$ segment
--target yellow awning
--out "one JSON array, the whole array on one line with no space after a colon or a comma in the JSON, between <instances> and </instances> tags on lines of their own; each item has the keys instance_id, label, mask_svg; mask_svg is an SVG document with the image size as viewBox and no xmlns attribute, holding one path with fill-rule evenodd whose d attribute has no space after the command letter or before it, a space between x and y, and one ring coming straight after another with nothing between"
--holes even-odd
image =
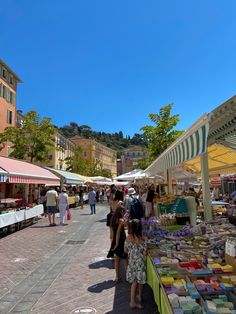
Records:
<instances>
[{"instance_id":1,"label":"yellow awning","mask_svg":"<svg viewBox=\"0 0 236 314\"><path fill-rule=\"evenodd\" d=\"M236 173L236 151L230 148L218 144L214 144L209 147L208 148L208 157L209 175L212 176L212 175L225 174ZM201 167L200 158L199 156L183 163L184 168L190 169L191 170L197 173L197 175L201 175Z\"/></svg>"}]
</instances>

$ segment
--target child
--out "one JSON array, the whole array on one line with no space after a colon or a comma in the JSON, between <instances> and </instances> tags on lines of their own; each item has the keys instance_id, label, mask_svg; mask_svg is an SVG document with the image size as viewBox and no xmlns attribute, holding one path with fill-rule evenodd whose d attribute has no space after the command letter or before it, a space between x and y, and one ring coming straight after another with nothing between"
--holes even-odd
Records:
<instances>
[{"instance_id":1,"label":"child","mask_svg":"<svg viewBox=\"0 0 236 314\"><path fill-rule=\"evenodd\" d=\"M142 230L141 221L137 219L134 219L129 222L129 234L126 239L125 244L125 252L128 253L128 266L126 275L128 283L131 283L131 287L130 308L137 308L141 309L142 307L141 303L142 301L143 284L145 284L146 278L146 260L145 256L147 255L147 246L142 236ZM135 296L137 286L138 288L138 303L135 302Z\"/></svg>"}]
</instances>

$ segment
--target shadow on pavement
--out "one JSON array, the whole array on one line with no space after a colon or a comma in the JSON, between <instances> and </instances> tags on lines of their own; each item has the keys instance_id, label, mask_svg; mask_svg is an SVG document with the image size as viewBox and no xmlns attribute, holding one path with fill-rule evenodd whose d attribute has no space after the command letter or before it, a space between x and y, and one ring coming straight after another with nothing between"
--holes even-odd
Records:
<instances>
[{"instance_id":1,"label":"shadow on pavement","mask_svg":"<svg viewBox=\"0 0 236 314\"><path fill-rule=\"evenodd\" d=\"M106 268L110 269L114 269L114 261L113 261L110 259L105 259L91 264L89 264L89 268L92 269Z\"/></svg>"},{"instance_id":2,"label":"shadow on pavement","mask_svg":"<svg viewBox=\"0 0 236 314\"><path fill-rule=\"evenodd\" d=\"M95 222L99 222L103 223L107 221L107 219L105 218L97 221Z\"/></svg>"},{"instance_id":3,"label":"shadow on pavement","mask_svg":"<svg viewBox=\"0 0 236 314\"><path fill-rule=\"evenodd\" d=\"M135 312L142 314L159 314L158 310L153 297L153 293L151 289L147 284L144 286L143 299L143 309L139 309L135 310L129 308L130 296L130 284L126 281L124 267L122 267L122 279L120 283L116 285L112 311L110 311L103 314L114 314L123 313L128 314L137 313Z\"/></svg>"},{"instance_id":4,"label":"shadow on pavement","mask_svg":"<svg viewBox=\"0 0 236 314\"><path fill-rule=\"evenodd\" d=\"M82 216L87 215L91 215L91 213L81 213L80 215Z\"/></svg>"},{"instance_id":5,"label":"shadow on pavement","mask_svg":"<svg viewBox=\"0 0 236 314\"><path fill-rule=\"evenodd\" d=\"M109 280L107 281L106 281L96 284L92 286L88 287L88 291L92 293L100 293L104 290L113 288L115 286L115 282L113 280Z\"/></svg>"}]
</instances>

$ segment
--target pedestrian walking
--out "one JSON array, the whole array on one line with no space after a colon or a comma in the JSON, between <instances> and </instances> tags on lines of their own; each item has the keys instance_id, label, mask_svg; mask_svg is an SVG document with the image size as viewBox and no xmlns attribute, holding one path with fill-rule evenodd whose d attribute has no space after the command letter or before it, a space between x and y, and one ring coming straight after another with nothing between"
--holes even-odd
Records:
<instances>
[{"instance_id":1,"label":"pedestrian walking","mask_svg":"<svg viewBox=\"0 0 236 314\"><path fill-rule=\"evenodd\" d=\"M121 279L120 274L120 263L121 259L125 259L125 267L127 270L127 255L124 251L124 245L126 237L125 231L124 228L124 223L123 216L125 212L125 208L122 206L118 206L112 217L111 223L111 227L112 238L111 247L108 253L107 257L109 258L114 256L115 254L115 270L116 274L115 283L119 283Z\"/></svg>"},{"instance_id":2,"label":"pedestrian walking","mask_svg":"<svg viewBox=\"0 0 236 314\"><path fill-rule=\"evenodd\" d=\"M91 215L94 214L96 214L96 193L94 189L95 188L91 188L89 193L88 194L88 202L90 206L91 211Z\"/></svg>"},{"instance_id":3,"label":"pedestrian walking","mask_svg":"<svg viewBox=\"0 0 236 314\"><path fill-rule=\"evenodd\" d=\"M60 215L60 225L66 225L65 222L66 215L66 211L69 210L68 195L66 192L66 188L64 187L63 187L61 193L59 195L58 200L58 204Z\"/></svg>"},{"instance_id":4,"label":"pedestrian walking","mask_svg":"<svg viewBox=\"0 0 236 314\"><path fill-rule=\"evenodd\" d=\"M128 234L127 238L125 242L125 251L128 255L128 266L126 274L126 278L129 283L131 283L130 302L130 308L134 309L135 308L142 309L142 302L143 286L146 281L146 265L147 245L142 236L142 229L141 220L135 219L129 222ZM138 287L138 303L136 303L136 291Z\"/></svg>"},{"instance_id":5,"label":"pedestrian walking","mask_svg":"<svg viewBox=\"0 0 236 314\"><path fill-rule=\"evenodd\" d=\"M84 199L84 191L82 187L81 187L79 191L79 204L81 208L82 209L83 209Z\"/></svg>"},{"instance_id":6,"label":"pedestrian walking","mask_svg":"<svg viewBox=\"0 0 236 314\"><path fill-rule=\"evenodd\" d=\"M53 187L50 187L49 191L46 194L46 205L48 214L49 222L49 226L56 226L55 219L55 215L57 208L57 204L58 194Z\"/></svg>"}]
</instances>

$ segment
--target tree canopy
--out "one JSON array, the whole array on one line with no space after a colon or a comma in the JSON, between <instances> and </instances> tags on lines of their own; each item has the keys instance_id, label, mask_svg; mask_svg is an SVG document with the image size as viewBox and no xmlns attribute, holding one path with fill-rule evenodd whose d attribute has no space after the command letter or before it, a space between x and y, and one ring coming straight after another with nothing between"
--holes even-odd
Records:
<instances>
[{"instance_id":1,"label":"tree canopy","mask_svg":"<svg viewBox=\"0 0 236 314\"><path fill-rule=\"evenodd\" d=\"M133 145L136 145L145 146L146 144L142 136L142 135L136 133L131 139L130 136L124 137L123 132L121 131L113 133L99 132L93 131L90 126L86 125L80 125L80 126L75 122L69 122L71 123L60 128L60 131L67 137L80 136L86 138L92 138L99 142L119 152L120 152L124 149L129 147Z\"/></svg>"},{"instance_id":2,"label":"tree canopy","mask_svg":"<svg viewBox=\"0 0 236 314\"><path fill-rule=\"evenodd\" d=\"M88 176L102 176L111 178L112 176L111 171L108 169L104 169L101 162L97 160L93 159L91 160L87 160L84 156L83 151L81 147L75 147L74 154L72 157L68 157L65 159L67 167L66 171L69 171L83 175Z\"/></svg>"},{"instance_id":3,"label":"tree canopy","mask_svg":"<svg viewBox=\"0 0 236 314\"><path fill-rule=\"evenodd\" d=\"M23 159L28 160L31 162L40 161L44 161L48 160L48 153L50 149L54 146L55 140L55 127L51 123L51 118L44 118L40 119L39 115L33 110L27 113L24 117L24 121L21 128L9 127L6 128L3 133L0 134L0 143L3 143L7 141L11 142L13 145L13 150L11 156L19 159Z\"/></svg>"},{"instance_id":4,"label":"tree canopy","mask_svg":"<svg viewBox=\"0 0 236 314\"><path fill-rule=\"evenodd\" d=\"M142 169L145 168L156 158L178 138L183 132L175 129L174 128L179 121L179 114L171 115L171 111L174 103L168 105L161 108L158 114L149 114L149 118L154 125L147 125L141 128L142 132L143 130L142 136L144 140L147 144L147 151L149 156L148 160L141 160L139 165Z\"/></svg>"}]
</instances>

